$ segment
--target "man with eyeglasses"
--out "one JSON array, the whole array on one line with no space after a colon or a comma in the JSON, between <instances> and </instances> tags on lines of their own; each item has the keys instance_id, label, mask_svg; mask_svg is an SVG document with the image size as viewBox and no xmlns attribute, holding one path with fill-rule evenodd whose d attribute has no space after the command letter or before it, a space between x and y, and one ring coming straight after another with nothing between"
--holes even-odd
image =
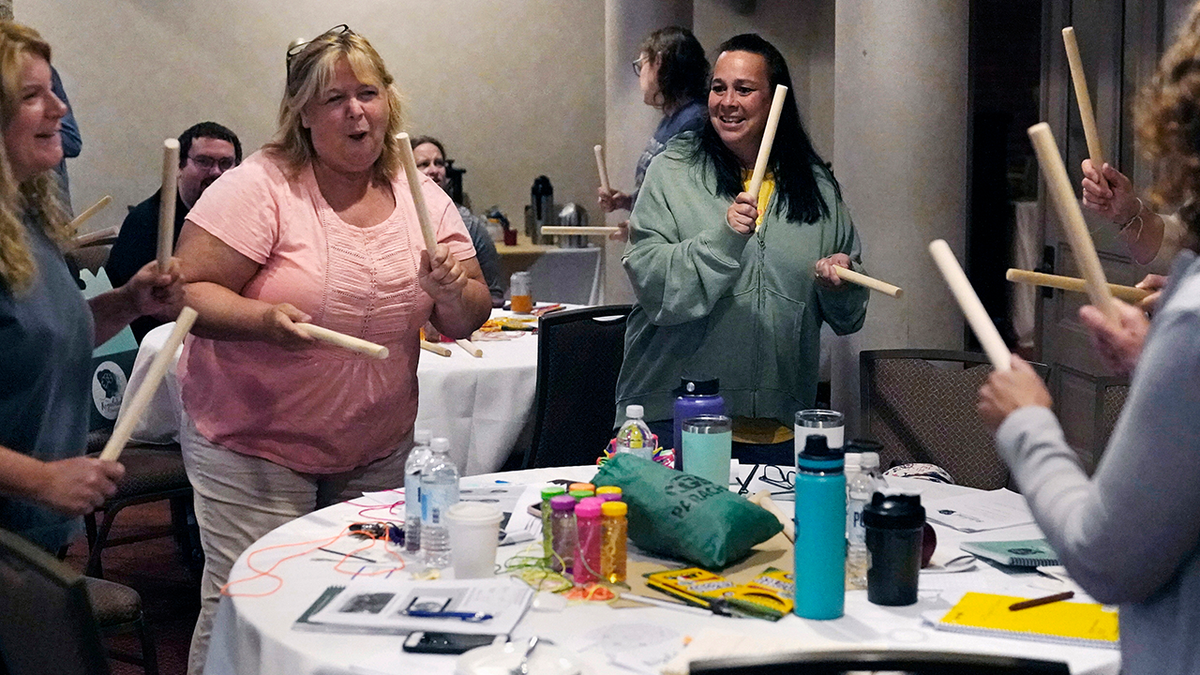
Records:
<instances>
[{"instance_id":1,"label":"man with eyeglasses","mask_svg":"<svg viewBox=\"0 0 1200 675\"><path fill-rule=\"evenodd\" d=\"M215 122L202 122L189 128L179 137L180 149L180 164L175 212L175 240L177 240L187 214L205 189L224 173L241 162L242 152L240 141L233 131ZM125 220L105 266L108 276L114 287L122 285L147 263L156 258L160 199L161 190L131 209ZM129 324L139 344L147 332L163 322L151 317L143 317Z\"/></svg>"}]
</instances>

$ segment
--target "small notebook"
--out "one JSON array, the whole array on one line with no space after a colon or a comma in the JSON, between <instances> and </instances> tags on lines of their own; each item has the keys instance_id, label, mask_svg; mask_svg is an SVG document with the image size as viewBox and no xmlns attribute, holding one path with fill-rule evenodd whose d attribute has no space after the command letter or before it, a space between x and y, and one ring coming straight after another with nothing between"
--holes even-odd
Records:
<instances>
[{"instance_id":1,"label":"small notebook","mask_svg":"<svg viewBox=\"0 0 1200 675\"><path fill-rule=\"evenodd\" d=\"M1016 611L1009 610L1009 606L1028 598L968 592L951 610L941 617L926 615L925 620L938 630L989 636L1036 640L1084 646L1118 648L1118 612L1095 603L1060 601Z\"/></svg>"},{"instance_id":2,"label":"small notebook","mask_svg":"<svg viewBox=\"0 0 1200 675\"><path fill-rule=\"evenodd\" d=\"M1057 554L1045 539L1029 540L966 542L960 544L961 549L972 554L1010 566L1034 567L1059 565L1059 560Z\"/></svg>"}]
</instances>

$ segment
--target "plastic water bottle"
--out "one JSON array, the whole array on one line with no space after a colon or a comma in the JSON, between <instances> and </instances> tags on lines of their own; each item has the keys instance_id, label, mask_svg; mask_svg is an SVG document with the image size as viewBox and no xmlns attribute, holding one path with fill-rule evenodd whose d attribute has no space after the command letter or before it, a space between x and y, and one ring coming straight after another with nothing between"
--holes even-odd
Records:
<instances>
[{"instance_id":1,"label":"plastic water bottle","mask_svg":"<svg viewBox=\"0 0 1200 675\"><path fill-rule=\"evenodd\" d=\"M795 551L795 613L802 618L821 620L839 618L844 612L846 544L845 540L846 489L842 448L829 448L825 436L811 435L806 438L804 449L797 457L795 480L795 506L796 528Z\"/></svg>"},{"instance_id":2,"label":"plastic water bottle","mask_svg":"<svg viewBox=\"0 0 1200 675\"><path fill-rule=\"evenodd\" d=\"M421 509L420 498L421 470L431 455L430 445L432 438L432 432L426 429L416 429L414 433L414 446L405 463L405 550L414 553L420 550Z\"/></svg>"},{"instance_id":3,"label":"plastic water bottle","mask_svg":"<svg viewBox=\"0 0 1200 675\"><path fill-rule=\"evenodd\" d=\"M845 472L847 488L846 525L847 552L846 567L846 588L852 590L865 590L867 586L868 555L866 545L866 532L863 517L863 508L869 503L875 491L874 469L878 466L878 455L866 449L874 445L864 441L855 440L847 444L845 456Z\"/></svg>"},{"instance_id":4,"label":"plastic water bottle","mask_svg":"<svg viewBox=\"0 0 1200 675\"><path fill-rule=\"evenodd\" d=\"M450 566L451 556L448 527L445 518L447 510L459 501L459 476L457 467L449 457L449 440L444 438L433 438L431 448L431 455L421 471L421 546L426 566L433 568L443 568Z\"/></svg>"},{"instance_id":5,"label":"plastic water bottle","mask_svg":"<svg viewBox=\"0 0 1200 675\"><path fill-rule=\"evenodd\" d=\"M631 453L646 459L653 459L653 455L656 448L656 442L649 428L642 419L644 412L643 405L631 404L626 407L626 420L618 432L615 449L616 453Z\"/></svg>"}]
</instances>

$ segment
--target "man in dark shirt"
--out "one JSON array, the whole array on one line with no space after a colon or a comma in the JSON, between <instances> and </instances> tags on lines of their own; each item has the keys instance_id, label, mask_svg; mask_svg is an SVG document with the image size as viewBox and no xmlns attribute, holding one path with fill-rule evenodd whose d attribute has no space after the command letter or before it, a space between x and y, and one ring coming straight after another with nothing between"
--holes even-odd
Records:
<instances>
[{"instance_id":1,"label":"man in dark shirt","mask_svg":"<svg viewBox=\"0 0 1200 675\"><path fill-rule=\"evenodd\" d=\"M188 212L203 191L225 172L240 163L242 156L241 144L236 134L224 126L211 122L203 122L190 127L179 137L180 149L180 168L178 177L174 229L176 242ZM143 266L156 258L161 188L149 198L131 209L123 223L119 236L112 249L105 268L113 287L120 287ZM130 323L131 329L139 343L147 332L163 322L151 317L143 317Z\"/></svg>"}]
</instances>

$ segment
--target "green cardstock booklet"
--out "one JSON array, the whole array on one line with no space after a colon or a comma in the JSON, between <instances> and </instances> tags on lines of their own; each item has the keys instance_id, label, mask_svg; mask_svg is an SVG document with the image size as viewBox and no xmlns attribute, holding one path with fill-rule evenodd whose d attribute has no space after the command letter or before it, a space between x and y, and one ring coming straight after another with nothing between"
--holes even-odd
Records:
<instances>
[{"instance_id":1,"label":"green cardstock booklet","mask_svg":"<svg viewBox=\"0 0 1200 675\"><path fill-rule=\"evenodd\" d=\"M1050 566L1059 565L1059 560L1057 554L1045 539L1028 540L965 542L960 544L960 548L969 553L1006 565L1027 567Z\"/></svg>"}]
</instances>

